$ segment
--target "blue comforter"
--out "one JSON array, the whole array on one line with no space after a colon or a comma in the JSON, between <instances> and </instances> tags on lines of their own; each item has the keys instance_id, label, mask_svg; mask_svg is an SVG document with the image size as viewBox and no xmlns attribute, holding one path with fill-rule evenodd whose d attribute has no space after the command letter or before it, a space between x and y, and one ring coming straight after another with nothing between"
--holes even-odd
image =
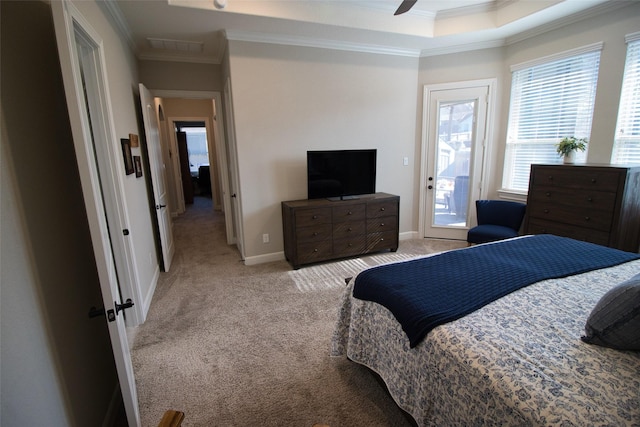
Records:
<instances>
[{"instance_id":1,"label":"blue comforter","mask_svg":"<svg viewBox=\"0 0 640 427\"><path fill-rule=\"evenodd\" d=\"M390 310L402 326L410 341L410 346L414 347L436 326L458 319L516 290L542 280L562 277L616 265L635 259L640 259L640 255L566 238L550 235L538 235L452 251L429 257L375 267L361 272L355 279L353 297L378 303Z\"/></svg>"}]
</instances>

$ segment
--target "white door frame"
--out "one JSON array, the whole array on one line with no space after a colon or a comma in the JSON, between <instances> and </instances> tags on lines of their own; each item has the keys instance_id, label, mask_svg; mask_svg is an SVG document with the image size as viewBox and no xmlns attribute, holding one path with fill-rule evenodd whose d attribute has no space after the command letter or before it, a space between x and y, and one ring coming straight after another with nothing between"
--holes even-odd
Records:
<instances>
[{"instance_id":1,"label":"white door frame","mask_svg":"<svg viewBox=\"0 0 640 427\"><path fill-rule=\"evenodd\" d=\"M242 203L238 156L235 131L235 121L233 109L233 100L231 83L230 78L227 78L224 87L225 106L226 110L225 118L227 123L228 142L228 153L229 157L228 161L231 183L230 187L232 200L231 207L234 219L235 231L234 235L236 245L243 261L245 260L244 245L244 236L242 218L243 218L242 209Z\"/></svg>"},{"instance_id":2,"label":"white door frame","mask_svg":"<svg viewBox=\"0 0 640 427\"><path fill-rule=\"evenodd\" d=\"M74 144L92 242L105 311L114 311L116 304L127 298L132 298L134 302L141 301L139 295L127 295L132 285L136 287L134 265L131 261L135 255L129 240L123 233L129 221L124 197L123 166L113 141L117 141L106 74L104 51L101 37L73 5L65 0L51 3L62 72ZM135 381L123 315L115 312L112 321L106 319L128 422L131 427L141 426ZM119 295L118 282L123 295ZM78 46L82 52L81 57L78 51ZM90 118L87 109L92 113Z\"/></svg>"},{"instance_id":3,"label":"white door frame","mask_svg":"<svg viewBox=\"0 0 640 427\"><path fill-rule=\"evenodd\" d=\"M229 149L224 137L225 133L224 117L222 103L222 96L220 92L200 91L160 90L149 89L154 96L161 98L204 99L212 99L214 108L213 135L213 139L210 143L215 151L217 160L218 172L217 180L219 184L220 194L222 205L222 209L225 214L225 224L226 228L227 244L235 244L234 233L234 219L231 206L228 161ZM172 165L174 172L173 184L177 195L182 193L182 185L179 173L180 167L177 154L172 157ZM169 141L164 142L170 149L172 153L177 153L177 142L174 136L169 136ZM168 134L172 134L174 129L167 129ZM184 198L182 202L184 207Z\"/></svg>"},{"instance_id":4,"label":"white door frame","mask_svg":"<svg viewBox=\"0 0 640 427\"><path fill-rule=\"evenodd\" d=\"M425 188L429 185L428 180L429 165L432 160L429 156L429 126L430 104L432 93L436 91L451 90L483 87L487 87L487 100L485 134L477 138L479 143L477 148L482 150L481 159L476 163L481 165L480 182L475 190L480 198L486 198L488 191L483 183L487 182L491 161L491 147L493 139L493 125L495 113L495 106L497 78L475 80L429 85L424 85L423 98L423 108L421 158L419 204L419 236L424 237L426 233L425 220L427 213L427 198ZM468 224L470 228L476 220L475 210L471 207L469 211Z\"/></svg>"}]
</instances>

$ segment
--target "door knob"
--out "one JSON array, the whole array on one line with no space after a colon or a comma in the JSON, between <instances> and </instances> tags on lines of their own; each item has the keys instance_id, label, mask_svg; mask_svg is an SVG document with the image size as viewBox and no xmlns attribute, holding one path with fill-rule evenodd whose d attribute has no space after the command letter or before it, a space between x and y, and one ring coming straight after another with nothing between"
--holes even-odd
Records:
<instances>
[{"instance_id":1,"label":"door knob","mask_svg":"<svg viewBox=\"0 0 640 427\"><path fill-rule=\"evenodd\" d=\"M233 198L236 198L237 197L236 193L234 193L230 196Z\"/></svg>"},{"instance_id":2,"label":"door knob","mask_svg":"<svg viewBox=\"0 0 640 427\"><path fill-rule=\"evenodd\" d=\"M116 314L126 309L133 307L134 303L132 302L131 298L128 298L124 304L119 304L116 302L114 302L116 311Z\"/></svg>"},{"instance_id":3,"label":"door knob","mask_svg":"<svg viewBox=\"0 0 640 427\"><path fill-rule=\"evenodd\" d=\"M159 204L161 205L156 205L156 209L159 210L167 206L165 205Z\"/></svg>"},{"instance_id":4,"label":"door knob","mask_svg":"<svg viewBox=\"0 0 640 427\"><path fill-rule=\"evenodd\" d=\"M431 190L432 188L433 190L433 186L432 185L428 185L428 187L427 188Z\"/></svg>"}]
</instances>

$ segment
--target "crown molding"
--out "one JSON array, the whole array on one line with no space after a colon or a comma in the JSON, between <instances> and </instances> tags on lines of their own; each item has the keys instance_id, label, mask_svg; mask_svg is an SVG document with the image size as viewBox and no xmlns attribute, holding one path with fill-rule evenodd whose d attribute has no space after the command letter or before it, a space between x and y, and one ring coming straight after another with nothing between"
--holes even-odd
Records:
<instances>
[{"instance_id":1,"label":"crown molding","mask_svg":"<svg viewBox=\"0 0 640 427\"><path fill-rule=\"evenodd\" d=\"M399 48L385 46L371 45L356 43L352 43L322 39L303 37L284 36L284 35L225 30L226 39L234 41L242 41L293 46L310 47L338 50L399 56L414 57L419 57L421 52L417 49Z\"/></svg>"},{"instance_id":2,"label":"crown molding","mask_svg":"<svg viewBox=\"0 0 640 427\"><path fill-rule=\"evenodd\" d=\"M590 8L553 21L519 33L506 39L506 44L509 45L558 29L568 25L572 24L609 12L625 7L631 4L631 1L606 1Z\"/></svg>"},{"instance_id":3,"label":"crown molding","mask_svg":"<svg viewBox=\"0 0 640 427\"><path fill-rule=\"evenodd\" d=\"M110 18L120 34L125 39L131 50L134 54L138 51L131 31L121 10L115 0L104 0L95 2L106 11L108 17Z\"/></svg>"},{"instance_id":4,"label":"crown molding","mask_svg":"<svg viewBox=\"0 0 640 427\"><path fill-rule=\"evenodd\" d=\"M135 55L140 60L154 61L177 62L189 63L212 64L217 65L221 64L221 59L212 57L203 56L177 55L173 55L165 53L153 53L145 52Z\"/></svg>"},{"instance_id":5,"label":"crown molding","mask_svg":"<svg viewBox=\"0 0 640 427\"><path fill-rule=\"evenodd\" d=\"M480 42L463 44L436 48L422 49L420 57L427 57L448 54L465 52L500 47L506 46L506 41L503 39L497 39Z\"/></svg>"},{"instance_id":6,"label":"crown molding","mask_svg":"<svg viewBox=\"0 0 640 427\"><path fill-rule=\"evenodd\" d=\"M436 19L445 19L463 16L473 15L483 13L489 13L494 12L512 3L516 2L516 0L495 0L492 1L475 5L446 9L439 11L436 15Z\"/></svg>"}]
</instances>

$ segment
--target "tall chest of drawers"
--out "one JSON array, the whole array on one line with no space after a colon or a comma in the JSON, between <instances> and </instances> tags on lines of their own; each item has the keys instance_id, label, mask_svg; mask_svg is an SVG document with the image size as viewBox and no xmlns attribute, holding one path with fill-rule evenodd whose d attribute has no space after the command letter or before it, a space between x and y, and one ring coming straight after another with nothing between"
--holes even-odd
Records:
<instances>
[{"instance_id":1,"label":"tall chest of drawers","mask_svg":"<svg viewBox=\"0 0 640 427\"><path fill-rule=\"evenodd\" d=\"M398 247L399 233L399 196L381 193L371 195L361 196L357 199L333 201L322 199L288 201L282 202L282 212L285 256L295 269L303 265L335 259L387 250L395 251Z\"/></svg>"},{"instance_id":2,"label":"tall chest of drawers","mask_svg":"<svg viewBox=\"0 0 640 427\"><path fill-rule=\"evenodd\" d=\"M524 230L525 234L537 234L548 233L577 239L632 252L638 252L640 248L640 167L632 167L586 164L588 165L532 165L531 171Z\"/></svg>"}]
</instances>

